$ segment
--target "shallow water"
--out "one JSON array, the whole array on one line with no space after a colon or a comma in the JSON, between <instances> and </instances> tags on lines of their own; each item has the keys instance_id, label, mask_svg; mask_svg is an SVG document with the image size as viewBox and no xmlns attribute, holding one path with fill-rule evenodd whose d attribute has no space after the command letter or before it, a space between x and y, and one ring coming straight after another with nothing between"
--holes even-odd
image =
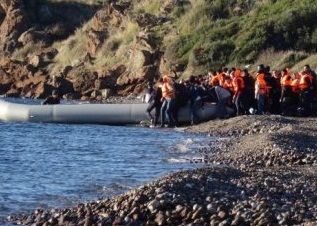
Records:
<instances>
[{"instance_id":1,"label":"shallow water","mask_svg":"<svg viewBox=\"0 0 317 226\"><path fill-rule=\"evenodd\" d=\"M174 171L201 166L189 163L189 159L202 156L196 150L203 142L209 142L212 138L189 134L171 129L154 129L137 126L76 125L41 123L22 123L0 122L1 131L0 136L1 145L0 150L1 156L0 161L0 224L5 224L1 220L10 214L26 211L34 211L37 207L48 208L60 208L75 205L80 202L84 202L117 195Z\"/></svg>"}]
</instances>

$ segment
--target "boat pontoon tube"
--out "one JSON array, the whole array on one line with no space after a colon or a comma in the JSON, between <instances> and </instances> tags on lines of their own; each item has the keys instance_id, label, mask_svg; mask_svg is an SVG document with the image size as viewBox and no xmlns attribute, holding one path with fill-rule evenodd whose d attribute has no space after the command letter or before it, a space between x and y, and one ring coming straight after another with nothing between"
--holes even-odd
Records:
<instances>
[{"instance_id":1,"label":"boat pontoon tube","mask_svg":"<svg viewBox=\"0 0 317 226\"><path fill-rule=\"evenodd\" d=\"M14 103L8 102L4 100L0 100L0 120L5 121L18 121L35 122L76 123L99 124L134 124L149 120L146 110L148 104L70 104L48 105L33 105ZM198 115L202 121L207 121L216 117L216 112L217 106L213 103L205 103L203 108L199 110ZM178 115L179 122L190 122L190 113L189 106L180 109Z\"/></svg>"}]
</instances>

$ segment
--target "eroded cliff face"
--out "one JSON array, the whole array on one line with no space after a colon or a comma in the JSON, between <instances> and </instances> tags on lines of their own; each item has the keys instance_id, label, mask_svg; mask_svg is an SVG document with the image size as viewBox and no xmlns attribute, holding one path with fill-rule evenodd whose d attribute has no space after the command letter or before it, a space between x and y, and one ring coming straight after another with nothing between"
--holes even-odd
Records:
<instances>
[{"instance_id":1,"label":"eroded cliff face","mask_svg":"<svg viewBox=\"0 0 317 226\"><path fill-rule=\"evenodd\" d=\"M110 95L118 95L137 94L141 92L145 86L146 81L155 79L161 74L168 70L169 66L162 53L150 34L146 31L148 27L152 27L159 23L164 22L164 18L158 18L152 15L146 14L139 15L134 18L128 18L126 12L133 7L133 2L113 3L113 1L106 1L103 5L93 6L76 3L29 0L1 0L0 6L0 95L19 97L44 98L54 89L58 89L65 98L88 99L96 99L100 100L106 98ZM103 45L110 31L114 29L119 29L126 23L127 18L137 24L140 31L137 35L135 45L126 52L129 62L122 64L118 63L114 65L91 69L95 59L96 55ZM54 58L60 53L58 49L53 47L55 42L65 40L89 21L93 25L86 31L86 46L81 58L77 60L75 64L65 66L58 72L52 71L55 63ZM12 56L16 50L28 46L32 49L33 44L37 50L26 54L22 60L13 60Z\"/></svg>"}]
</instances>

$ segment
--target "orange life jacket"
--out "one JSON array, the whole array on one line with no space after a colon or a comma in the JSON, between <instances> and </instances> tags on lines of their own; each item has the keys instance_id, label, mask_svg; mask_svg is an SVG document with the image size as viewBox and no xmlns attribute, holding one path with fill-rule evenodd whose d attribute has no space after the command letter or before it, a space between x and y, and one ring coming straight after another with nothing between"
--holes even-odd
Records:
<instances>
[{"instance_id":1,"label":"orange life jacket","mask_svg":"<svg viewBox=\"0 0 317 226\"><path fill-rule=\"evenodd\" d=\"M232 81L233 87L235 92L241 91L243 90L245 86L243 78L240 76L236 76L238 77L234 77Z\"/></svg>"},{"instance_id":2,"label":"orange life jacket","mask_svg":"<svg viewBox=\"0 0 317 226\"><path fill-rule=\"evenodd\" d=\"M212 87L218 85L220 85L220 83L218 79L218 75L215 75L211 76L211 77L209 81L209 85Z\"/></svg>"},{"instance_id":3,"label":"orange life jacket","mask_svg":"<svg viewBox=\"0 0 317 226\"><path fill-rule=\"evenodd\" d=\"M310 89L312 88L312 84L313 78L311 74L303 74L300 79L299 84L300 91L301 90L305 90ZM309 83L307 81L308 79Z\"/></svg>"},{"instance_id":4,"label":"orange life jacket","mask_svg":"<svg viewBox=\"0 0 317 226\"><path fill-rule=\"evenodd\" d=\"M288 74L284 75L281 79L281 84L282 88L284 86L290 86L291 84L291 76Z\"/></svg>"},{"instance_id":5,"label":"orange life jacket","mask_svg":"<svg viewBox=\"0 0 317 226\"><path fill-rule=\"evenodd\" d=\"M164 82L162 86L162 97L166 99L170 99L175 97L175 92L173 86L170 82Z\"/></svg>"},{"instance_id":6,"label":"orange life jacket","mask_svg":"<svg viewBox=\"0 0 317 226\"><path fill-rule=\"evenodd\" d=\"M217 77L219 84L219 86L223 86L224 82L224 80L225 74L223 73L219 73L218 72Z\"/></svg>"},{"instance_id":7,"label":"orange life jacket","mask_svg":"<svg viewBox=\"0 0 317 226\"><path fill-rule=\"evenodd\" d=\"M267 94L268 92L269 87L268 87L266 82L264 78L265 74L264 73L260 73L257 75L256 82L256 83L254 84L259 85L259 89L258 93L261 94Z\"/></svg>"},{"instance_id":8,"label":"orange life jacket","mask_svg":"<svg viewBox=\"0 0 317 226\"><path fill-rule=\"evenodd\" d=\"M233 86L232 79L226 79L224 82L223 87L230 91L232 94L234 91L234 87Z\"/></svg>"},{"instance_id":9,"label":"orange life jacket","mask_svg":"<svg viewBox=\"0 0 317 226\"><path fill-rule=\"evenodd\" d=\"M292 92L295 93L299 93L300 92L299 85L299 79L295 78L291 83Z\"/></svg>"}]
</instances>

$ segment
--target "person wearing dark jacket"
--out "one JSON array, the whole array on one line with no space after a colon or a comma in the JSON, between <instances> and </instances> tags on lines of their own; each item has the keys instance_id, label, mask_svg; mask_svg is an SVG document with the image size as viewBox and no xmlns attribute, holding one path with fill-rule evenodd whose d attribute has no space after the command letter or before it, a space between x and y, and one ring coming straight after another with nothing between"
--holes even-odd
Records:
<instances>
[{"instance_id":1,"label":"person wearing dark jacket","mask_svg":"<svg viewBox=\"0 0 317 226\"><path fill-rule=\"evenodd\" d=\"M250 114L250 112L249 112L251 108L256 108L256 102L254 97L255 87L255 80L252 76L248 71L247 69L243 69L241 73L241 75L244 81L245 86L242 99L242 103L244 111L244 114Z\"/></svg>"},{"instance_id":2,"label":"person wearing dark jacket","mask_svg":"<svg viewBox=\"0 0 317 226\"><path fill-rule=\"evenodd\" d=\"M57 90L53 90L52 93L52 95L46 98L42 103L42 105L51 105L60 104L60 98Z\"/></svg>"},{"instance_id":3,"label":"person wearing dark jacket","mask_svg":"<svg viewBox=\"0 0 317 226\"><path fill-rule=\"evenodd\" d=\"M160 114L162 104L161 100L162 96L161 82L159 82L160 84L155 88L152 83L149 83L148 86L149 95L148 106L146 110L151 120L152 127L157 125ZM151 113L153 109L155 109L154 118L153 115Z\"/></svg>"},{"instance_id":4,"label":"person wearing dark jacket","mask_svg":"<svg viewBox=\"0 0 317 226\"><path fill-rule=\"evenodd\" d=\"M199 124L200 120L197 113L199 109L203 106L202 93L202 87L199 86L195 80L195 76L191 76L189 80L189 86L188 90L189 94L190 110L191 114L191 125Z\"/></svg>"}]
</instances>

